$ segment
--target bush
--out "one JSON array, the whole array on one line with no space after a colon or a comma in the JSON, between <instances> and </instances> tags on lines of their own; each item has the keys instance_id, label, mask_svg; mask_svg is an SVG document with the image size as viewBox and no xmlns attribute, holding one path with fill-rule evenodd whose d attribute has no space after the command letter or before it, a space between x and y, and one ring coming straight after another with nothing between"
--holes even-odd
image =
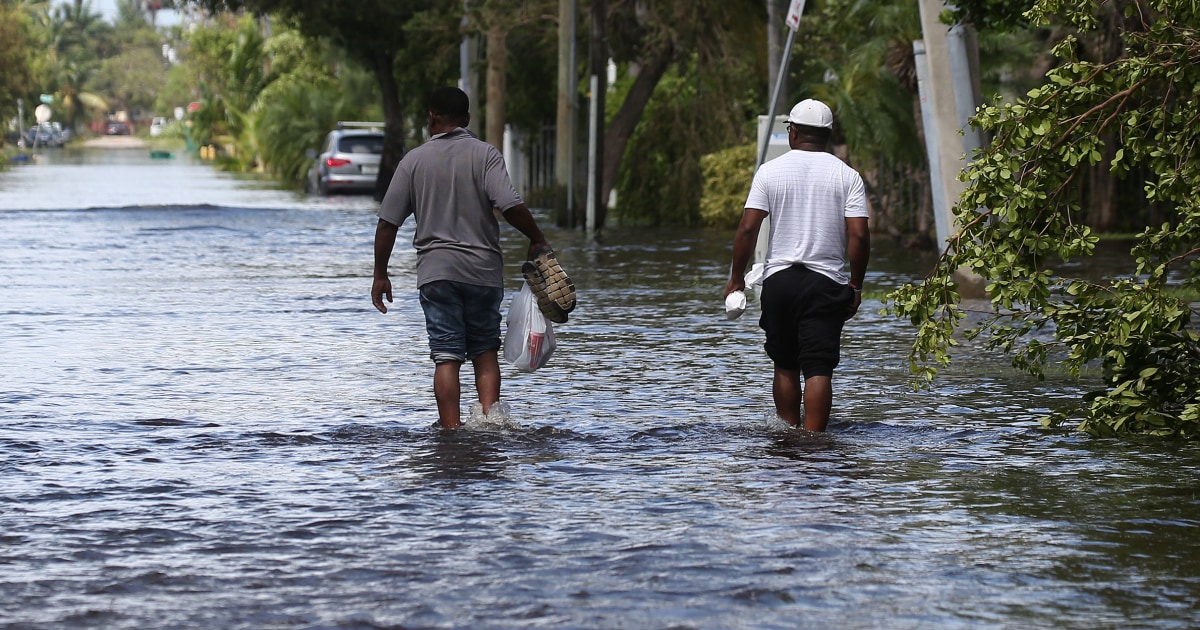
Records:
<instances>
[{"instance_id":1,"label":"bush","mask_svg":"<svg viewBox=\"0 0 1200 630\"><path fill-rule=\"evenodd\" d=\"M750 184L754 173L755 145L752 143L729 148L703 156L700 161L703 180L703 190L700 202L701 219L706 226L733 229L741 219Z\"/></svg>"}]
</instances>

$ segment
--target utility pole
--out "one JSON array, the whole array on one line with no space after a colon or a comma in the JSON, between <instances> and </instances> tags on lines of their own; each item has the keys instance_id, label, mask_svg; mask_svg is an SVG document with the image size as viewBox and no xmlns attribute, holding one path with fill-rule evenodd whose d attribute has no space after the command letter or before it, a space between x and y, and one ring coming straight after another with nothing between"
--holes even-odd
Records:
<instances>
[{"instance_id":1,"label":"utility pole","mask_svg":"<svg viewBox=\"0 0 1200 630\"><path fill-rule=\"evenodd\" d=\"M576 99L577 88L575 47L576 29L576 0L559 0L558 61L558 92L556 126L555 180L558 191L556 221L559 226L574 226L575 151Z\"/></svg>"},{"instance_id":2,"label":"utility pole","mask_svg":"<svg viewBox=\"0 0 1200 630\"><path fill-rule=\"evenodd\" d=\"M789 0L765 0L768 20L767 25L767 35L768 49L767 53L768 65L768 90L772 89L776 84L782 66L785 62L784 58L786 31L784 20L789 4ZM780 85L779 94L785 95L789 93L786 75Z\"/></svg>"},{"instance_id":3,"label":"utility pole","mask_svg":"<svg viewBox=\"0 0 1200 630\"><path fill-rule=\"evenodd\" d=\"M605 94L607 90L607 56L605 42L606 0L592 0L591 6L590 71L589 85L591 96L589 118L588 195L586 210L586 230L589 236L595 237L598 226L603 226L607 200L601 199L603 187L604 131Z\"/></svg>"},{"instance_id":4,"label":"utility pole","mask_svg":"<svg viewBox=\"0 0 1200 630\"><path fill-rule=\"evenodd\" d=\"M478 44L477 37L473 35L464 35L460 45L460 79L458 87L465 92L473 105L478 109L478 77L473 67L478 57ZM460 26L465 33L469 23L469 0L463 0L464 14ZM479 116L472 116L468 128L474 133L479 134Z\"/></svg>"},{"instance_id":5,"label":"utility pole","mask_svg":"<svg viewBox=\"0 0 1200 630\"><path fill-rule=\"evenodd\" d=\"M759 129L759 143L755 165L755 172L765 163L773 134L778 123L776 119L776 110L780 95L785 86L792 51L806 2L805 0L790 0L784 22L788 30L786 42L780 54L780 59L774 89L772 90L766 116L760 116ZM771 221L768 216L763 221L760 227L753 258L755 266L765 266L770 237Z\"/></svg>"},{"instance_id":6,"label":"utility pole","mask_svg":"<svg viewBox=\"0 0 1200 630\"><path fill-rule=\"evenodd\" d=\"M917 56L920 95L927 138L931 183L934 189L935 215L938 243L944 247L955 232L953 209L966 187L966 183L958 180L958 175L966 165L972 151L982 146L978 130L971 129L967 120L975 111L981 100L978 82L977 42L969 25L957 25L952 28L940 21L940 14L947 7L942 0L919 0L924 46L914 45ZM982 296L982 281L968 270L960 270L958 274L963 296ZM919 67L924 59L924 68Z\"/></svg>"},{"instance_id":7,"label":"utility pole","mask_svg":"<svg viewBox=\"0 0 1200 630\"><path fill-rule=\"evenodd\" d=\"M18 111L18 126L19 138L17 144L18 148L25 148L26 144L25 140L27 131L24 125L24 109L22 97L17 99Z\"/></svg>"}]
</instances>

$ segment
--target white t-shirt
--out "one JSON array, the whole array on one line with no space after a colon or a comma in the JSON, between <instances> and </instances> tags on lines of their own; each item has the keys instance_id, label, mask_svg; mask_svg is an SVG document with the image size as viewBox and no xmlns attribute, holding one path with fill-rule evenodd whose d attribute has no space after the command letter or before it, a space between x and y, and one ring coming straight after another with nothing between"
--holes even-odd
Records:
<instances>
[{"instance_id":1,"label":"white t-shirt","mask_svg":"<svg viewBox=\"0 0 1200 630\"><path fill-rule=\"evenodd\" d=\"M769 212L770 229L764 277L798 263L843 284L849 280L844 271L846 264L846 217L869 217L864 186L860 175L834 155L823 152L793 150L762 165L754 177L745 207Z\"/></svg>"}]
</instances>

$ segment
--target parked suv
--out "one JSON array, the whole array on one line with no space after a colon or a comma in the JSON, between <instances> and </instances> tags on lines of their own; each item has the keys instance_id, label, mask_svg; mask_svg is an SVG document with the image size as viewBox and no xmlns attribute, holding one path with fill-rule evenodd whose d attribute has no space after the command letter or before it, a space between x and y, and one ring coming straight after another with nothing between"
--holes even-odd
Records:
<instances>
[{"instance_id":1,"label":"parked suv","mask_svg":"<svg viewBox=\"0 0 1200 630\"><path fill-rule=\"evenodd\" d=\"M383 123L339 122L336 129L328 133L319 154L307 174L305 188L307 192L323 195L354 192L368 193L374 190L384 144Z\"/></svg>"}]
</instances>

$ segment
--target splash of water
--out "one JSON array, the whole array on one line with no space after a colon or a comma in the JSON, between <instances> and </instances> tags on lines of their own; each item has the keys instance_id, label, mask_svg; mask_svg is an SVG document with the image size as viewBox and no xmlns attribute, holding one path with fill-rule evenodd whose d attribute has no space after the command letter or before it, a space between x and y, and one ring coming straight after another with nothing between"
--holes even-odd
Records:
<instances>
[{"instance_id":1,"label":"splash of water","mask_svg":"<svg viewBox=\"0 0 1200 630\"><path fill-rule=\"evenodd\" d=\"M478 402L473 403L469 417L463 425L463 429L479 431L495 431L521 429L520 425L512 419L511 407L507 401L500 400L493 404L487 414L483 414L482 405Z\"/></svg>"}]
</instances>

